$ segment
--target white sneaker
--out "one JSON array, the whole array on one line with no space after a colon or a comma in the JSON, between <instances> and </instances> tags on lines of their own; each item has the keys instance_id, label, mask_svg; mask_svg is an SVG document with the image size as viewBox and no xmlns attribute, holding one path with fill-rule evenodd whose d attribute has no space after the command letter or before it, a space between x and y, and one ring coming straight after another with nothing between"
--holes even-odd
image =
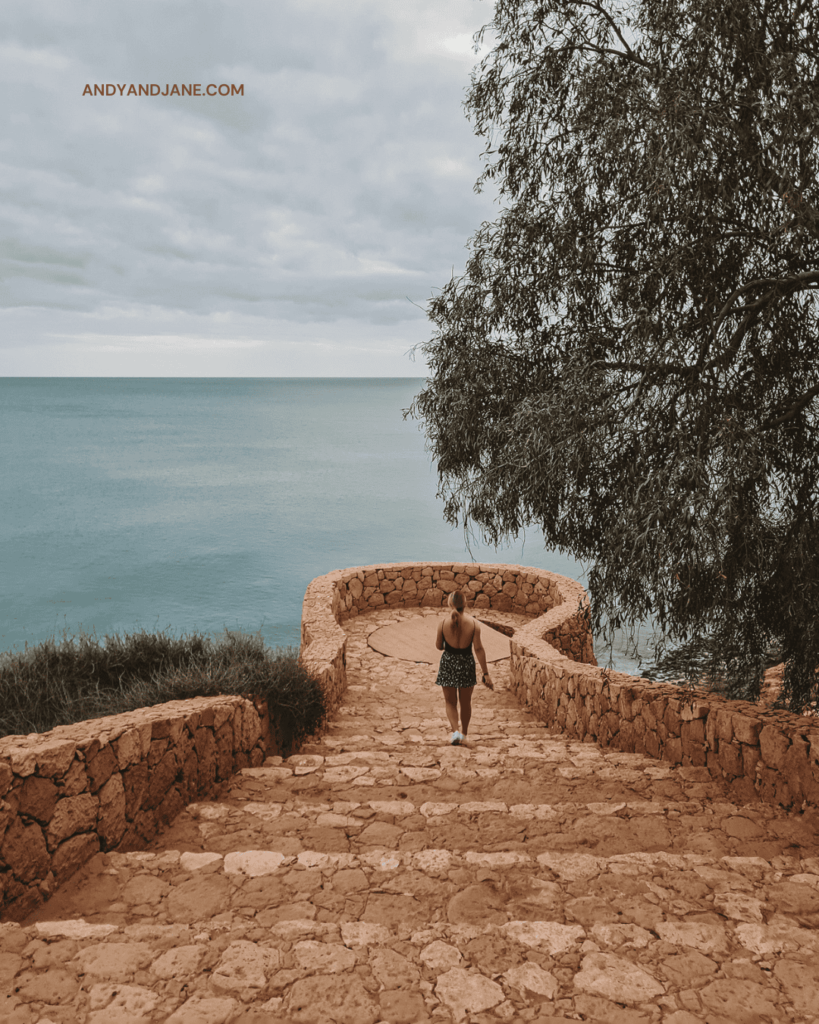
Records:
<instances>
[{"instance_id":1,"label":"white sneaker","mask_svg":"<svg viewBox=\"0 0 819 1024\"><path fill-rule=\"evenodd\" d=\"M459 745L463 737L458 731L453 732L453 733L450 741L451 745Z\"/></svg>"}]
</instances>

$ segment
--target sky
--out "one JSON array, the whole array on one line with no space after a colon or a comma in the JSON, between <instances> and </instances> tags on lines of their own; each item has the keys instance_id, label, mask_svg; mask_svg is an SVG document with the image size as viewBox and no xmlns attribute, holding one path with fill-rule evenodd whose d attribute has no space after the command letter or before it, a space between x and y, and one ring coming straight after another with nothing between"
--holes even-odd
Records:
<instances>
[{"instance_id":1,"label":"sky","mask_svg":"<svg viewBox=\"0 0 819 1024\"><path fill-rule=\"evenodd\" d=\"M2 0L0 21L0 376L425 376L423 357L408 352L432 334L424 304L466 262L466 243L482 221L497 216L496 196L472 191L481 169L482 140L474 135L462 106L476 56L472 36L493 15L493 0ZM243 86L243 96L173 96L182 85ZM154 85L171 95L127 95L130 86ZM89 95L97 84L116 95Z\"/></svg>"}]
</instances>

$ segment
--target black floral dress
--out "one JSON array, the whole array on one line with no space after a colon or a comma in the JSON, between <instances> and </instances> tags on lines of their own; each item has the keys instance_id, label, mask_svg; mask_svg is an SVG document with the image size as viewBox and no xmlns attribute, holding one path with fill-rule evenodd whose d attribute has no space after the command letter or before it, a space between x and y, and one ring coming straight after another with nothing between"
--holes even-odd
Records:
<instances>
[{"instance_id":1,"label":"black floral dress","mask_svg":"<svg viewBox=\"0 0 819 1024\"><path fill-rule=\"evenodd\" d=\"M463 648L452 647L443 636L444 646L444 651L441 657L436 684L440 686L461 688L472 687L476 685L476 670L474 654L472 648L474 637L474 625L473 634L468 645Z\"/></svg>"}]
</instances>

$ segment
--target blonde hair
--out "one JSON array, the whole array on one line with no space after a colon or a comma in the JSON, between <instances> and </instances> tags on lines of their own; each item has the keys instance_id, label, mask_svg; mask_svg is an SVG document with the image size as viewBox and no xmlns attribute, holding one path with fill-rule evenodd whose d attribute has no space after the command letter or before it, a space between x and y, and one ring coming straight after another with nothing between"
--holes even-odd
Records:
<instances>
[{"instance_id":1,"label":"blonde hair","mask_svg":"<svg viewBox=\"0 0 819 1024\"><path fill-rule=\"evenodd\" d=\"M462 592L456 590L451 593L449 597L449 603L453 609L450 620L453 627L457 626L460 620L460 617L464 610L465 606L465 598Z\"/></svg>"}]
</instances>

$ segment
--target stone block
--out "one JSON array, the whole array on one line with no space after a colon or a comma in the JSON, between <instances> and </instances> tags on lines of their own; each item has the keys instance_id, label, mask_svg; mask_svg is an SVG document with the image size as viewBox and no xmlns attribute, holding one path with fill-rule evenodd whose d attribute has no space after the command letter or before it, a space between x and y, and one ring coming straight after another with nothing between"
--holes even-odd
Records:
<instances>
[{"instance_id":1,"label":"stone block","mask_svg":"<svg viewBox=\"0 0 819 1024\"><path fill-rule=\"evenodd\" d=\"M784 734L778 726L770 724L763 727L759 734L760 751L762 759L766 765L778 769L782 767L790 742L789 737Z\"/></svg>"},{"instance_id":2,"label":"stone block","mask_svg":"<svg viewBox=\"0 0 819 1024\"><path fill-rule=\"evenodd\" d=\"M78 833L91 831L96 828L99 804L98 797L88 793L82 793L75 796L59 800L47 830L47 839L49 849L53 850L66 839Z\"/></svg>"},{"instance_id":3,"label":"stone block","mask_svg":"<svg viewBox=\"0 0 819 1024\"><path fill-rule=\"evenodd\" d=\"M126 826L126 818L125 813L126 805L124 785L121 774L117 771L99 791L98 795L100 803L97 830L104 849L108 850L116 846L122 837Z\"/></svg>"},{"instance_id":4,"label":"stone block","mask_svg":"<svg viewBox=\"0 0 819 1024\"><path fill-rule=\"evenodd\" d=\"M76 743L72 741L43 741L43 745L37 752L37 771L40 776L50 778L59 778L68 770L74 758L76 750Z\"/></svg>"},{"instance_id":5,"label":"stone block","mask_svg":"<svg viewBox=\"0 0 819 1024\"><path fill-rule=\"evenodd\" d=\"M421 602L421 607L440 607L443 597L443 593L436 588L430 588L425 592Z\"/></svg>"},{"instance_id":6,"label":"stone block","mask_svg":"<svg viewBox=\"0 0 819 1024\"><path fill-rule=\"evenodd\" d=\"M52 868L58 885L60 885L91 859L100 849L99 839L96 833L91 832L73 836L60 844L54 854L52 861Z\"/></svg>"},{"instance_id":7,"label":"stone block","mask_svg":"<svg viewBox=\"0 0 819 1024\"><path fill-rule=\"evenodd\" d=\"M113 742L112 746L116 755L118 767L121 770L142 759L142 743L138 729L130 729Z\"/></svg>"},{"instance_id":8,"label":"stone block","mask_svg":"<svg viewBox=\"0 0 819 1024\"><path fill-rule=\"evenodd\" d=\"M453 580L442 578L437 583L438 590L446 594L451 593L460 589L459 585Z\"/></svg>"},{"instance_id":9,"label":"stone block","mask_svg":"<svg viewBox=\"0 0 819 1024\"><path fill-rule=\"evenodd\" d=\"M703 755L701 763L705 762L704 754L705 738L705 723L703 719L691 719L693 720L681 721L680 730L680 735L683 754L693 759L696 751L702 751Z\"/></svg>"},{"instance_id":10,"label":"stone block","mask_svg":"<svg viewBox=\"0 0 819 1024\"><path fill-rule=\"evenodd\" d=\"M23 884L45 878L50 868L50 859L42 829L36 822L25 826L20 818L16 817L7 828L0 851L0 855L18 880Z\"/></svg>"},{"instance_id":11,"label":"stone block","mask_svg":"<svg viewBox=\"0 0 819 1024\"><path fill-rule=\"evenodd\" d=\"M382 594L388 594L396 589L395 583L390 580L387 579L380 581L378 589Z\"/></svg>"},{"instance_id":12,"label":"stone block","mask_svg":"<svg viewBox=\"0 0 819 1024\"><path fill-rule=\"evenodd\" d=\"M716 713L716 735L721 743L729 743L734 739L733 728L733 714L726 708L719 708Z\"/></svg>"},{"instance_id":13,"label":"stone block","mask_svg":"<svg viewBox=\"0 0 819 1024\"><path fill-rule=\"evenodd\" d=\"M754 779L756 775L756 768L760 758L760 753L758 745L751 745L743 743L741 745L743 769L743 774L750 779Z\"/></svg>"},{"instance_id":14,"label":"stone block","mask_svg":"<svg viewBox=\"0 0 819 1024\"><path fill-rule=\"evenodd\" d=\"M147 763L144 761L125 770L121 775L123 782L125 801L125 812L127 820L133 820L140 808L148 786L149 771ZM212 736L209 730L200 730L209 736L215 752Z\"/></svg>"},{"instance_id":15,"label":"stone block","mask_svg":"<svg viewBox=\"0 0 819 1024\"><path fill-rule=\"evenodd\" d=\"M33 775L27 777L19 791L19 801L18 812L27 816L34 818L42 824L47 824L53 815L58 796L57 785L51 780Z\"/></svg>"},{"instance_id":16,"label":"stone block","mask_svg":"<svg viewBox=\"0 0 819 1024\"><path fill-rule=\"evenodd\" d=\"M666 709L663 721L670 735L678 738L681 734L680 732L681 720L678 710L670 704Z\"/></svg>"},{"instance_id":17,"label":"stone block","mask_svg":"<svg viewBox=\"0 0 819 1024\"><path fill-rule=\"evenodd\" d=\"M369 597L366 604L370 607L377 607L384 606L385 602L384 596L381 592L376 592Z\"/></svg>"},{"instance_id":18,"label":"stone block","mask_svg":"<svg viewBox=\"0 0 819 1024\"><path fill-rule=\"evenodd\" d=\"M166 751L163 757L150 774L148 785L148 791L143 801L143 805L150 809L156 808L162 801L175 780L180 766L177 760L176 752L173 748Z\"/></svg>"},{"instance_id":19,"label":"stone block","mask_svg":"<svg viewBox=\"0 0 819 1024\"><path fill-rule=\"evenodd\" d=\"M0 796L5 796L11 787L14 778L14 774L8 764L0 760Z\"/></svg>"},{"instance_id":20,"label":"stone block","mask_svg":"<svg viewBox=\"0 0 819 1024\"><path fill-rule=\"evenodd\" d=\"M682 743L679 737L669 736L664 746L663 755L663 759L671 763L678 764L682 764Z\"/></svg>"},{"instance_id":21,"label":"stone block","mask_svg":"<svg viewBox=\"0 0 819 1024\"><path fill-rule=\"evenodd\" d=\"M738 743L721 741L718 756L720 766L727 775L736 776L742 776L744 772L741 747Z\"/></svg>"},{"instance_id":22,"label":"stone block","mask_svg":"<svg viewBox=\"0 0 819 1024\"><path fill-rule=\"evenodd\" d=\"M739 742L744 744L755 745L759 743L759 734L763 725L760 720L741 714L734 712L732 716L733 734L735 739Z\"/></svg>"},{"instance_id":23,"label":"stone block","mask_svg":"<svg viewBox=\"0 0 819 1024\"><path fill-rule=\"evenodd\" d=\"M347 585L349 593L356 602L360 599L363 591L363 584L361 580L357 578L352 578Z\"/></svg>"}]
</instances>

